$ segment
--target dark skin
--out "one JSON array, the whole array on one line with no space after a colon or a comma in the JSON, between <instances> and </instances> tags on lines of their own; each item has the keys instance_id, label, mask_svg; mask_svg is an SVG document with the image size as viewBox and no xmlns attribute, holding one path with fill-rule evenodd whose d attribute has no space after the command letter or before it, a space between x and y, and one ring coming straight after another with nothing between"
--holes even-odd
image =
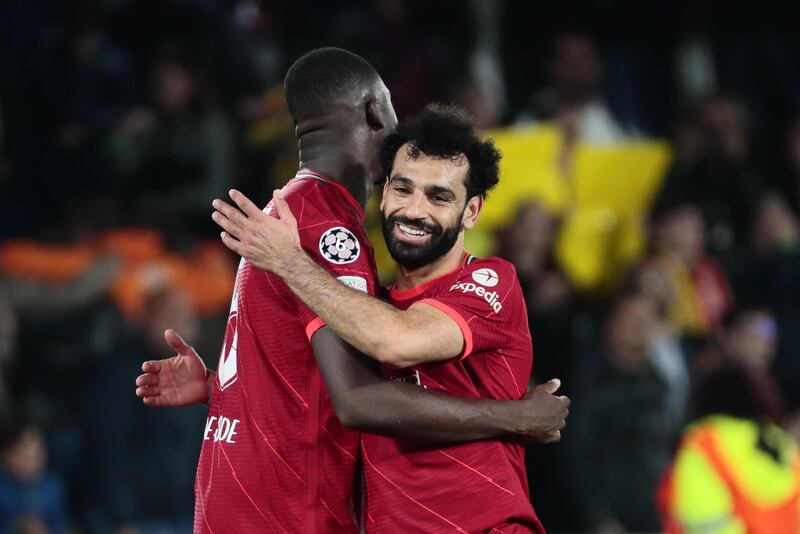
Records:
<instances>
[{"instance_id":1,"label":"dark skin","mask_svg":"<svg viewBox=\"0 0 800 534\"><path fill-rule=\"evenodd\" d=\"M347 427L374 433L435 443L452 443L504 437L546 442L558 441L568 413L568 400L554 395L559 383L554 381L535 387L520 401L502 401L462 398L427 390L411 384L384 380L377 361L363 355L341 339L329 327L323 327L312 337L312 347L339 419ZM367 203L373 184L381 178L381 168L378 156L380 144L397 123L383 82L378 82L362 97L346 104L325 107L323 112L310 111L297 119L300 167L309 169L345 186L362 206ZM137 379L137 394L149 405L174 405L208 401L214 374L196 365L199 359L189 345L169 342L178 354L171 359L144 363L142 368L145 373ZM180 394L192 390L192 395Z\"/></svg>"}]
</instances>

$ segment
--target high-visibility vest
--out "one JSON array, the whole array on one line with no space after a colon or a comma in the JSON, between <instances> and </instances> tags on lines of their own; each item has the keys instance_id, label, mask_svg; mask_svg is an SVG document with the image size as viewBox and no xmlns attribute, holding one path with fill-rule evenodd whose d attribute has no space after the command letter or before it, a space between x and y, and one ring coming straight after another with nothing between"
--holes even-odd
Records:
<instances>
[{"instance_id":1,"label":"high-visibility vest","mask_svg":"<svg viewBox=\"0 0 800 534\"><path fill-rule=\"evenodd\" d=\"M695 531L707 534L800 534L800 455L796 444L790 436L774 425L768 425L763 432L758 422L723 416L710 416L691 426L682 441L675 459L661 484L657 498L664 529L671 534L690 534ZM757 444L764 436L769 437L771 453Z\"/></svg>"}]
</instances>

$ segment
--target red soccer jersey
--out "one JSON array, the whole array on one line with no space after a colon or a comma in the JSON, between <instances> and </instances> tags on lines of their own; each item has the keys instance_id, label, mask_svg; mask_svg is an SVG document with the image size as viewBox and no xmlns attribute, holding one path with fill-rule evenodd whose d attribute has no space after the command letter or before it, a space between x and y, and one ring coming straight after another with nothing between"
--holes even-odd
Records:
<instances>
[{"instance_id":1,"label":"red soccer jersey","mask_svg":"<svg viewBox=\"0 0 800 534\"><path fill-rule=\"evenodd\" d=\"M522 446L494 440L437 448L414 442L363 434L362 439L367 489L367 531L375 533L419 532L544 532L530 502ZM525 304L515 270L511 264L498 258L478 259L465 255L461 265L452 272L413 289L402 291L392 288L389 299L398 308L405 309L418 302L425 302L449 314L461 328L464 338L464 349L460 357L447 361L416 366L402 371L385 370L387 377L413 382L423 387L442 391L456 396L501 399L520 399L526 392L532 364L532 349Z\"/></svg>"},{"instance_id":2,"label":"red soccer jersey","mask_svg":"<svg viewBox=\"0 0 800 534\"><path fill-rule=\"evenodd\" d=\"M323 322L290 291L280 278L242 261L239 269L196 476L195 532L236 533L241 534L271 532L304 533L358 532L350 502L359 447L359 434L340 425L315 360L309 339ZM284 196L297 220L302 247L318 262L347 285L374 294L377 278L372 250L365 231L363 210L343 187L303 169L283 189ZM271 203L266 213L275 214Z\"/></svg>"}]
</instances>

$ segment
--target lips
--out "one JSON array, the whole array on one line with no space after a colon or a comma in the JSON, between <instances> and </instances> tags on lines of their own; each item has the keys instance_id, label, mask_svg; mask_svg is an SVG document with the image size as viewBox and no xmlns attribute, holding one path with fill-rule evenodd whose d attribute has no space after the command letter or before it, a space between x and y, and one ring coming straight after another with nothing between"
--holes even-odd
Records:
<instances>
[{"instance_id":1,"label":"lips","mask_svg":"<svg viewBox=\"0 0 800 534\"><path fill-rule=\"evenodd\" d=\"M419 243L427 240L430 235L429 231L416 226L397 222L394 226L394 233L397 238L403 241L411 243Z\"/></svg>"}]
</instances>

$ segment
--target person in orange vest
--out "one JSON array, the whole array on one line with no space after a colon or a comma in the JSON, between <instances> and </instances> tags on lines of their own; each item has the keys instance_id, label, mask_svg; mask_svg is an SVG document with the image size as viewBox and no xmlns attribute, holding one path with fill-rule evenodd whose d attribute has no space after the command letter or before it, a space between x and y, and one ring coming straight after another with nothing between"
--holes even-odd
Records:
<instances>
[{"instance_id":1,"label":"person in orange vest","mask_svg":"<svg viewBox=\"0 0 800 534\"><path fill-rule=\"evenodd\" d=\"M797 442L774 422L779 419L780 410L775 387L770 377L761 371L738 366L722 368L710 375L701 386L697 401L699 418L687 428L672 464L664 478L658 492L657 501L664 530L670 534L797 534L800 530L800 457Z\"/></svg>"}]
</instances>

